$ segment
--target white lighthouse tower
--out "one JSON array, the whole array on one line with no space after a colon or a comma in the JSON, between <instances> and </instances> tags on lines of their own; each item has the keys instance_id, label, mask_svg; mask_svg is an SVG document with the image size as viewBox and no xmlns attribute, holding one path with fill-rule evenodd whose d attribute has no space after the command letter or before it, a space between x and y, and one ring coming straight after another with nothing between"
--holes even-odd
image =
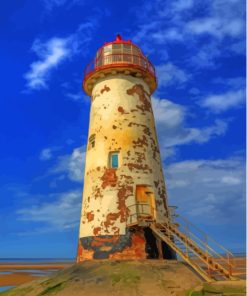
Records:
<instances>
[{"instance_id":1,"label":"white lighthouse tower","mask_svg":"<svg viewBox=\"0 0 247 296\"><path fill-rule=\"evenodd\" d=\"M150 97L157 87L155 71L153 66L138 46L129 41L124 41L119 34L114 42L105 43L97 52L95 59L86 69L83 85L85 91L91 98L91 106L84 181L83 202L81 216L77 262L93 259L129 259L164 258L171 255L169 248L161 248L161 242L154 237L148 226L148 222L163 223L168 216L167 197L151 101Z\"/></svg>"}]
</instances>

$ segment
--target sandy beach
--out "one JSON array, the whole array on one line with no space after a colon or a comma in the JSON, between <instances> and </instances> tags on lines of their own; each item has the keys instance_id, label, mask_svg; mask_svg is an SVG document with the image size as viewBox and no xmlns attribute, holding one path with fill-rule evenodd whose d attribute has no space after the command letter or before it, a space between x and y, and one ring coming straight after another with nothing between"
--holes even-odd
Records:
<instances>
[{"instance_id":1,"label":"sandy beach","mask_svg":"<svg viewBox=\"0 0 247 296\"><path fill-rule=\"evenodd\" d=\"M12 263L4 264L0 264L0 286L15 286L34 280L50 275L52 272L63 269L72 265L74 263L69 263L65 262L67 263L53 263L45 264L47 263L33 264L18 264Z\"/></svg>"},{"instance_id":2,"label":"sandy beach","mask_svg":"<svg viewBox=\"0 0 247 296\"><path fill-rule=\"evenodd\" d=\"M57 263L25 263L21 264L11 263L0 263L0 287L5 286L16 286L35 280L40 279L45 277L43 276L50 276L53 272L58 271L71 266L75 263L73 262L61 262ZM240 278L245 278L246 258L242 257L235 257L236 268L233 273L236 276Z\"/></svg>"}]
</instances>

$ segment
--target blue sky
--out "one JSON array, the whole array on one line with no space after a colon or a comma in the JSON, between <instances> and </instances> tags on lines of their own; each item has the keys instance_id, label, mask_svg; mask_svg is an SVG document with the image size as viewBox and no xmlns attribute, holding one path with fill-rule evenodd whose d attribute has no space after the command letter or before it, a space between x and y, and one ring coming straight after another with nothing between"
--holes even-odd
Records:
<instances>
[{"instance_id":1,"label":"blue sky","mask_svg":"<svg viewBox=\"0 0 247 296\"><path fill-rule=\"evenodd\" d=\"M159 85L152 98L170 203L178 206L178 212L210 234L221 243L235 252L242 252L245 248L245 57L245 9L243 0L217 0L207 1L185 0L124 1L46 0L18 0L14 1L3 1L0 5L1 98L0 103L0 134L2 142L0 149L0 223L0 257L74 257L76 252L83 180L83 172L89 116L90 100L81 89L84 68L92 59L96 51L104 42L114 40L117 33L121 33L124 39L130 39L140 46L156 67Z\"/></svg>"}]
</instances>

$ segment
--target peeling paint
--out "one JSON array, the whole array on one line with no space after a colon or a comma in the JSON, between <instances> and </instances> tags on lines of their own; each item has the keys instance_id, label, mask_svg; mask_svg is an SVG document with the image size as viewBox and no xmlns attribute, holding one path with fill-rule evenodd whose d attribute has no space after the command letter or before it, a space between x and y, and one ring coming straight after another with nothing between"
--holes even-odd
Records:
<instances>
[{"instance_id":1,"label":"peeling paint","mask_svg":"<svg viewBox=\"0 0 247 296\"><path fill-rule=\"evenodd\" d=\"M136 105L137 108L144 112L146 111L151 112L152 110L151 104L150 102L150 98L148 99L145 97L148 96L149 98L149 94L144 90L144 88L142 84L136 84L131 88L126 91L126 92L128 95L132 95L137 94L139 97L139 99L142 104L140 105Z\"/></svg>"},{"instance_id":2,"label":"peeling paint","mask_svg":"<svg viewBox=\"0 0 247 296\"><path fill-rule=\"evenodd\" d=\"M101 186L102 186L103 189L107 187L108 186L115 187L117 183L117 178L118 180L116 173L116 169L110 168L109 169L105 169L104 175L101 178L102 182L103 181Z\"/></svg>"},{"instance_id":3,"label":"peeling paint","mask_svg":"<svg viewBox=\"0 0 247 296\"><path fill-rule=\"evenodd\" d=\"M100 93L103 94L105 92L109 92L110 90L110 88L106 85L105 84L104 88L101 89Z\"/></svg>"},{"instance_id":4,"label":"peeling paint","mask_svg":"<svg viewBox=\"0 0 247 296\"><path fill-rule=\"evenodd\" d=\"M155 196L157 222L162 223L167 213L166 192L161 163L150 96L147 84L140 78L129 76L127 80L125 75L118 74L110 76L106 80L102 78L94 86L92 90L92 101L90 117L89 135L95 135L95 146L86 152L85 175L84 179L83 200L80 228L80 249L78 246L78 253L79 261L104 258L113 259L144 259L148 256L145 251L145 238L141 229L135 229L134 233L130 233L127 224L128 219L134 208L129 206L136 204L136 187L141 184L149 184ZM119 166L116 170L109 167L109 154L113 151L119 151Z\"/></svg>"},{"instance_id":5,"label":"peeling paint","mask_svg":"<svg viewBox=\"0 0 247 296\"><path fill-rule=\"evenodd\" d=\"M90 222L94 220L94 216L93 211L86 213L86 215L88 222Z\"/></svg>"}]
</instances>

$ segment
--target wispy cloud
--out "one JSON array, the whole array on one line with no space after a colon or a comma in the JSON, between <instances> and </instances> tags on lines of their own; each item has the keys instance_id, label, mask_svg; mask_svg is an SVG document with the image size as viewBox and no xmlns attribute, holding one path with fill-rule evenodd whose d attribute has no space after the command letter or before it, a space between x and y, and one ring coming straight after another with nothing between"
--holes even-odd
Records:
<instances>
[{"instance_id":1,"label":"wispy cloud","mask_svg":"<svg viewBox=\"0 0 247 296\"><path fill-rule=\"evenodd\" d=\"M156 71L158 79L159 86L160 88L163 87L175 84L182 85L190 78L190 75L183 70L171 63L167 63L165 64L156 66Z\"/></svg>"},{"instance_id":2,"label":"wispy cloud","mask_svg":"<svg viewBox=\"0 0 247 296\"><path fill-rule=\"evenodd\" d=\"M52 158L52 150L50 148L46 148L42 150L40 154L40 160L44 161L48 160Z\"/></svg>"},{"instance_id":3,"label":"wispy cloud","mask_svg":"<svg viewBox=\"0 0 247 296\"><path fill-rule=\"evenodd\" d=\"M245 90L241 89L237 91L231 91L224 93L215 95L211 95L202 100L200 104L204 107L209 109L211 112L216 113L220 113L229 110L229 109L238 108L244 105L245 99Z\"/></svg>"},{"instance_id":4,"label":"wispy cloud","mask_svg":"<svg viewBox=\"0 0 247 296\"><path fill-rule=\"evenodd\" d=\"M212 125L201 127L200 128L196 127L187 126L186 120L189 114L189 110L184 106L174 103L166 99L153 98L152 102L153 104L154 113L161 150L164 158L169 156L175 153L176 147L187 144L195 143L202 144L207 142L213 138L224 135L227 129L228 125L226 121L216 120Z\"/></svg>"},{"instance_id":5,"label":"wispy cloud","mask_svg":"<svg viewBox=\"0 0 247 296\"><path fill-rule=\"evenodd\" d=\"M70 50L68 46L68 39L57 38L53 38L42 44L41 41L37 39L34 43L32 47L32 51L36 53L39 58L39 61L34 62L30 65L30 69L24 76L27 81L27 89L38 89L47 88L47 81L49 78L51 70L55 68L65 60L69 56Z\"/></svg>"},{"instance_id":6,"label":"wispy cloud","mask_svg":"<svg viewBox=\"0 0 247 296\"><path fill-rule=\"evenodd\" d=\"M244 54L244 43L243 43L245 28L245 12L244 1L240 0L231 0L226 2L222 0L216 0L203 2L190 0L184 1L174 1L154 0L151 5L147 2L139 9L136 15L137 23L137 28L136 32L132 37L136 42L140 43L146 52L150 54L159 52L160 59L169 59L173 54L172 50L177 46L181 46L185 49L182 53L183 59L187 65L196 66L197 68L214 67L215 65L214 61L220 57L229 55L229 53ZM148 24L142 20L149 20Z\"/></svg>"},{"instance_id":7,"label":"wispy cloud","mask_svg":"<svg viewBox=\"0 0 247 296\"><path fill-rule=\"evenodd\" d=\"M63 38L59 37L53 37L45 41L41 41L40 39L36 39L33 44L31 50L38 56L38 60L30 64L30 69L24 76L27 82L26 86L28 90L36 90L48 88L48 82L51 77L52 72L60 65L65 61L71 59L75 55L79 53L83 55L87 54L88 47L90 42L92 38L92 34L95 24L90 22L86 22L79 26L75 33ZM84 49L81 51L82 44Z\"/></svg>"},{"instance_id":8,"label":"wispy cloud","mask_svg":"<svg viewBox=\"0 0 247 296\"><path fill-rule=\"evenodd\" d=\"M178 212L200 223L206 224L215 223L240 223L244 216L245 202L244 184L245 180L245 163L243 157L232 157L227 159L205 160L207 159L180 161L167 166L165 171L170 203L178 206Z\"/></svg>"},{"instance_id":9,"label":"wispy cloud","mask_svg":"<svg viewBox=\"0 0 247 296\"><path fill-rule=\"evenodd\" d=\"M85 160L86 147L85 146L81 146L81 147L74 148L71 154L67 154L62 156L59 156L56 165L52 168L50 169L50 173L53 174L66 174L66 175L70 180L81 183L83 179Z\"/></svg>"},{"instance_id":10,"label":"wispy cloud","mask_svg":"<svg viewBox=\"0 0 247 296\"><path fill-rule=\"evenodd\" d=\"M237 37L244 32L244 23L242 19L241 18L237 19L228 19L220 17L221 16L217 17L212 17L200 18L192 21L187 24L186 29L187 30L192 34L200 35L207 34L213 36L217 38L223 38L227 36L233 37Z\"/></svg>"},{"instance_id":11,"label":"wispy cloud","mask_svg":"<svg viewBox=\"0 0 247 296\"><path fill-rule=\"evenodd\" d=\"M82 0L41 0L43 3L47 11L51 11L55 8L61 7L64 6L72 7L71 6L80 4L80 5L84 4L84 1Z\"/></svg>"},{"instance_id":12,"label":"wispy cloud","mask_svg":"<svg viewBox=\"0 0 247 296\"><path fill-rule=\"evenodd\" d=\"M64 231L69 230L78 226L80 216L81 204L81 189L72 191L46 195L43 199L45 202L37 204L34 203L33 205L26 208L22 208L17 211L17 216L19 221L28 221L41 223L34 232L41 232ZM29 230L26 234L30 234ZM33 234L33 231L30 233ZM25 234L25 232L21 233Z\"/></svg>"}]
</instances>

